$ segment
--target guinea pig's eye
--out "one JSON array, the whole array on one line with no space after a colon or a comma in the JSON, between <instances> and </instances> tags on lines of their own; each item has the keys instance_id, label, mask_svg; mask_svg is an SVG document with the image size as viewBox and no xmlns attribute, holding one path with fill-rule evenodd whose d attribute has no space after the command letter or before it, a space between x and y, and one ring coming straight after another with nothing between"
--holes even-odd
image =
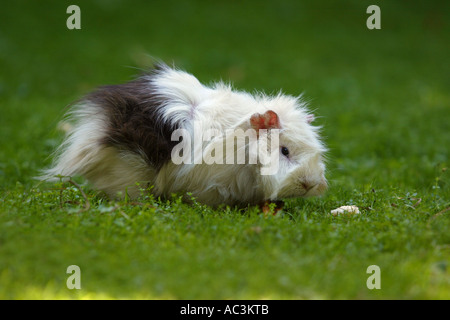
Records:
<instances>
[{"instance_id":1,"label":"guinea pig's eye","mask_svg":"<svg viewBox=\"0 0 450 320\"><path fill-rule=\"evenodd\" d=\"M281 146L281 152L284 156L288 157L289 155L289 150L288 148L283 146L282 148Z\"/></svg>"}]
</instances>

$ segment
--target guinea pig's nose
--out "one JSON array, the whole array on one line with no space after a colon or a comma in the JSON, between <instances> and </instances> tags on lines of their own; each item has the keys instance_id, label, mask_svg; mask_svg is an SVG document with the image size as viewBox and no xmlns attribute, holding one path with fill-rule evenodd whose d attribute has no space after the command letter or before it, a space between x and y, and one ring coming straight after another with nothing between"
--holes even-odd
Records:
<instances>
[{"instance_id":1,"label":"guinea pig's nose","mask_svg":"<svg viewBox=\"0 0 450 320\"><path fill-rule=\"evenodd\" d=\"M325 178L323 178L323 180L319 183L317 188L317 192L320 194L324 192L328 189L328 184Z\"/></svg>"},{"instance_id":2,"label":"guinea pig's nose","mask_svg":"<svg viewBox=\"0 0 450 320\"><path fill-rule=\"evenodd\" d=\"M301 180L300 184L304 191L304 194L310 196L317 196L325 192L328 188L327 183L325 179L323 179L319 181L311 180Z\"/></svg>"}]
</instances>

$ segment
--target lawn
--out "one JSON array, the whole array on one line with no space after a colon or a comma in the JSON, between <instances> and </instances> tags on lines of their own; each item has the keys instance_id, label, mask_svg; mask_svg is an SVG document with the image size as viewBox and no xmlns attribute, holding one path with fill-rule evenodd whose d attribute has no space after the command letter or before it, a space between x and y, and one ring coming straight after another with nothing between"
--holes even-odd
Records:
<instances>
[{"instance_id":1,"label":"lawn","mask_svg":"<svg viewBox=\"0 0 450 320\"><path fill-rule=\"evenodd\" d=\"M339 299L450 299L450 58L450 2L440 1L245 1L192 2L166 1L12 1L2 4L0 14L0 299ZM206 85L218 80L231 81L237 89L296 95L304 93L316 115L327 147L329 191L318 199L287 199L283 212L275 216L260 214L259 209L211 208L197 203L185 205L178 196L166 201L155 199L144 192L139 200L108 201L77 176L74 183L41 183L33 178L51 162L51 153L64 136L56 127L69 104L99 85L126 82L153 63L155 57L196 75ZM66 7L75 3L81 8L81 30L66 29ZM381 30L368 30L366 8L373 3L381 8ZM67 289L69 265L80 266L82 289ZM379 266L381 289L367 288L368 266ZM343 205L358 205L362 214L332 216L329 211Z\"/></svg>"}]
</instances>

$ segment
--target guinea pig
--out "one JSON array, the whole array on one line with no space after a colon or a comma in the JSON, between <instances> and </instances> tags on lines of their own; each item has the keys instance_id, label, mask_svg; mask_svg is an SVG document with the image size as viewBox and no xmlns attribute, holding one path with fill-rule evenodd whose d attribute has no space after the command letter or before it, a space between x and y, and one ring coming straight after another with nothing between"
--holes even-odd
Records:
<instances>
[{"instance_id":1,"label":"guinea pig","mask_svg":"<svg viewBox=\"0 0 450 320\"><path fill-rule=\"evenodd\" d=\"M56 151L53 166L43 172L42 179L53 180L79 175L87 179L95 188L103 191L111 198L127 195L132 198L140 197L143 187L158 197L166 198L175 193L187 194L202 203L215 207L221 205L240 206L257 205L269 201L274 202L285 198L318 196L327 189L324 160L326 149L319 136L319 128L311 124L314 118L301 98L280 94L269 96L261 93L251 94L233 89L230 85L220 82L210 86L202 85L193 75L160 63L134 80L124 84L104 86L89 94L73 105L67 116L73 124L65 139ZM265 140L261 150L272 151L269 156L277 165L273 173L262 172L269 167L259 157L256 161L249 161L255 149L249 147ZM231 140L238 140L221 133L232 132L254 130L254 135L249 134L240 147L228 147ZM229 161L242 147L246 150L244 161ZM212 146L216 146L216 161L212 161ZM208 138L197 136L214 129Z\"/></svg>"}]
</instances>

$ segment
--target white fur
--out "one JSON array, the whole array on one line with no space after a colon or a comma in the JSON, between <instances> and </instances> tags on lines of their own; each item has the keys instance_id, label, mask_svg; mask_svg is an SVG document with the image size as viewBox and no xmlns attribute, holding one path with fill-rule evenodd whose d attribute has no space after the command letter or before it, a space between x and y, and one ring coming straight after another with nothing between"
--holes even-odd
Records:
<instances>
[{"instance_id":1,"label":"white fur","mask_svg":"<svg viewBox=\"0 0 450 320\"><path fill-rule=\"evenodd\" d=\"M140 193L139 187L135 184L140 182L144 184L153 183L155 175L155 170L147 165L143 156L139 156L133 153L120 151L112 147L105 146L99 143L107 133L106 128L106 117L98 112L98 107L91 105L85 104L75 108L70 117L75 122L73 126L65 126L69 128L68 135L63 143L55 152L55 165L46 171L40 178L50 181L65 180L75 175L81 175L93 183L95 188L105 191L109 196L114 197L121 193L127 192L132 197L138 197Z\"/></svg>"},{"instance_id":2,"label":"white fur","mask_svg":"<svg viewBox=\"0 0 450 320\"><path fill-rule=\"evenodd\" d=\"M149 167L142 156L129 152L120 151L112 147L103 146L99 142L106 134L106 115L98 114L98 108L86 104L76 108L73 116L75 120L74 128L60 148L53 168L46 171L44 178L51 178L57 175L70 176L77 174L83 175L99 189L114 197L119 192L128 192L131 197L139 196L139 190L136 186L136 182L143 182L154 186L152 192L158 196L169 196L173 193L190 192L201 202L215 206L222 204L238 205L259 203L265 200L274 200L287 197L319 195L326 189L327 185L324 175L325 168L322 157L325 149L318 136L318 129L310 124L311 117L302 99L280 94L270 97L263 94L253 95L233 90L229 85L218 83L211 87L203 86L193 75L166 67L150 80L158 93L169 101L164 107L159 120L176 124L193 133L193 122L200 123L203 129L216 129L222 131L240 128L244 130L250 128L250 117L255 113L262 113L272 110L278 114L281 126L280 144L289 148L290 154L289 159L279 153L279 171L274 175L261 176L261 166L256 164L188 164L176 165L170 161L159 170ZM208 141L202 147L207 147Z\"/></svg>"}]
</instances>

